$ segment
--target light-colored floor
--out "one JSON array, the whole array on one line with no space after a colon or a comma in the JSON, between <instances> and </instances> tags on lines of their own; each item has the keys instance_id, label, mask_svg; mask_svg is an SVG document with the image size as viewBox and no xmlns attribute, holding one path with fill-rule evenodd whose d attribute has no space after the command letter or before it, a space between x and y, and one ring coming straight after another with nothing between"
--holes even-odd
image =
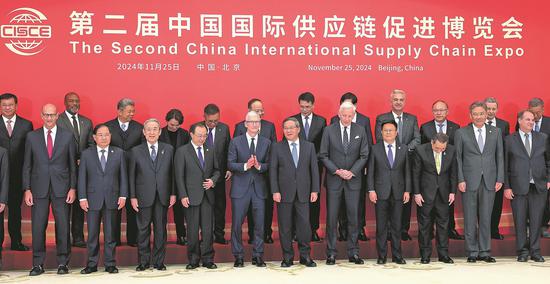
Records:
<instances>
[{"instance_id":1,"label":"light-colored floor","mask_svg":"<svg viewBox=\"0 0 550 284\"><path fill-rule=\"evenodd\" d=\"M497 263L493 264L480 263L472 264L467 264L464 258L455 259L455 264L450 265L434 262L428 265L420 265L417 260L409 259L407 265L400 266L392 264L388 264L384 266L376 265L372 259L367 260L365 265L354 265L339 259L336 266L326 266L322 260L317 261L319 267L313 268L306 268L300 265L296 265L290 268L279 268L279 262L268 262L266 268L257 268L246 262L245 267L238 269L232 267L232 263L218 264L218 270L209 270L202 268L191 271L185 270L185 265L178 265L168 266L168 271L154 271L136 272L133 267L120 268L120 273L112 275L101 272L85 275L79 275L80 268L72 268L69 275L59 276L52 270L48 270L45 274L35 277L28 277L28 271L4 271L0 273L0 283L15 283L19 282L30 283L76 283L80 284L89 283L154 283L158 284L187 282L204 284L215 283L263 284L304 283L344 283L348 281L367 283L432 283L436 284L465 283L542 283L547 282L550 277L550 261L542 264L537 264L531 261L527 263L517 263L514 258L497 258ZM550 260L550 256L545 259Z\"/></svg>"}]
</instances>

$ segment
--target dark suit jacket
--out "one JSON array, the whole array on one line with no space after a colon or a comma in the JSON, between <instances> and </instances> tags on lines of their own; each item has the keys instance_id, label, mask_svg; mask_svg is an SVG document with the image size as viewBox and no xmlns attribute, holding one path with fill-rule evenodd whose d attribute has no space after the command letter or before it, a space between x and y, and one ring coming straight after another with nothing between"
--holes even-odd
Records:
<instances>
[{"instance_id":1,"label":"dark suit jacket","mask_svg":"<svg viewBox=\"0 0 550 284\"><path fill-rule=\"evenodd\" d=\"M369 170L367 174L367 191L375 191L377 194L377 198L381 200L388 200L391 193L394 199L402 201L404 192L411 192L412 188L411 174L408 150L406 146L397 144L394 154L394 164L391 168L385 151L385 147L383 141L379 143L375 144L372 148L371 154L369 158L368 165Z\"/></svg>"},{"instance_id":2,"label":"dark suit jacket","mask_svg":"<svg viewBox=\"0 0 550 284\"><path fill-rule=\"evenodd\" d=\"M271 152L271 156L269 168L270 187L272 193L281 193L281 202L292 203L297 198L299 202L308 203L310 199L310 192L320 192L318 161L314 144L303 139L299 139L298 166L296 167L293 160L290 147L288 141L284 140L278 143L272 145Z\"/></svg>"},{"instance_id":3,"label":"dark suit jacket","mask_svg":"<svg viewBox=\"0 0 550 284\"><path fill-rule=\"evenodd\" d=\"M7 150L1 147L0 148L0 203L7 204L8 200L9 184L9 166L8 157L9 155Z\"/></svg>"},{"instance_id":4,"label":"dark suit jacket","mask_svg":"<svg viewBox=\"0 0 550 284\"><path fill-rule=\"evenodd\" d=\"M531 157L528 154L518 131L505 138L505 183L504 188L512 190L514 194L525 195L529 192L530 180L530 173L540 194L547 191L547 183L550 182L550 150L548 147L548 136L544 133L532 131L530 136L531 142Z\"/></svg>"},{"instance_id":5,"label":"dark suit jacket","mask_svg":"<svg viewBox=\"0 0 550 284\"><path fill-rule=\"evenodd\" d=\"M295 118L299 121L300 126L300 130L299 137L302 140L306 140L314 144L316 152L317 154L319 151L323 132L326 125L326 119L323 117L313 113L311 116L310 126L309 131L308 138L306 139L304 126L303 124L302 117L300 113L293 116Z\"/></svg>"},{"instance_id":6,"label":"dark suit jacket","mask_svg":"<svg viewBox=\"0 0 550 284\"><path fill-rule=\"evenodd\" d=\"M65 197L70 189L76 189L77 183L76 160L76 144L72 132L58 127L57 128L51 161L48 157L43 126L27 134L25 149L25 155L23 169L23 191L30 189L34 198L48 198L50 183L55 197Z\"/></svg>"},{"instance_id":7,"label":"dark suit jacket","mask_svg":"<svg viewBox=\"0 0 550 284\"><path fill-rule=\"evenodd\" d=\"M22 170L25 152L25 142L27 134L33 130L32 122L18 115L17 115L15 124L13 126L12 136L9 138L6 127L2 118L0 116L0 147L7 149L9 156L9 179L10 187L18 191L22 189Z\"/></svg>"},{"instance_id":8,"label":"dark suit jacket","mask_svg":"<svg viewBox=\"0 0 550 284\"><path fill-rule=\"evenodd\" d=\"M228 152L228 168L233 174L231 179L232 185L230 194L231 198L240 198L245 195L250 185L253 185L255 193L259 198L263 199L267 198L267 193L266 174L269 169L270 150L271 144L270 140L262 136L257 135L256 147L255 151L257 159L260 164L260 171L253 168L246 171L244 170L244 166L250 157L251 155L249 146L246 135L240 135L231 140Z\"/></svg>"},{"instance_id":9,"label":"dark suit jacket","mask_svg":"<svg viewBox=\"0 0 550 284\"><path fill-rule=\"evenodd\" d=\"M421 137L416 116L405 112L403 112L402 117L403 124L402 129L402 133L398 133L398 137L401 137L401 142L404 146L406 144L409 150L414 150L416 146L421 143ZM382 122L387 121L396 121L391 110L390 112L378 115L376 119L376 123L375 134L377 143L382 142L383 140L381 130L381 126Z\"/></svg>"},{"instance_id":10,"label":"dark suit jacket","mask_svg":"<svg viewBox=\"0 0 550 284\"><path fill-rule=\"evenodd\" d=\"M174 162L175 166L175 179L177 187L178 200L188 197L190 205L195 206L199 205L202 203L204 196L209 200L210 204L214 204L214 193L213 188L206 190L203 188L202 183L207 179L211 179L215 184L220 177L220 171L219 171L214 151L202 148L205 166L202 169L194 147L192 143L189 143L177 149Z\"/></svg>"},{"instance_id":11,"label":"dark suit jacket","mask_svg":"<svg viewBox=\"0 0 550 284\"><path fill-rule=\"evenodd\" d=\"M170 195L175 195L175 190L173 180L173 146L162 142L158 142L158 146L156 162L153 162L149 153L148 144L144 143L134 147L130 152L130 158L128 174L129 182L130 198L137 198L140 207L149 207L154 204L155 196L158 191L159 200L163 206L168 206Z\"/></svg>"},{"instance_id":12,"label":"dark suit jacket","mask_svg":"<svg viewBox=\"0 0 550 284\"><path fill-rule=\"evenodd\" d=\"M111 146L108 149L107 161L104 172L101 165L97 150L97 146L87 148L81 154L78 179L78 200L87 199L90 210L101 210L104 204L107 209L114 210L118 208L118 197L128 197L128 184L126 162L124 155L124 151L117 147Z\"/></svg>"},{"instance_id":13,"label":"dark suit jacket","mask_svg":"<svg viewBox=\"0 0 550 284\"><path fill-rule=\"evenodd\" d=\"M414 194L421 194L425 202L433 203L438 193L446 202L450 193L456 193L457 183L457 169L456 152L453 146L448 144L446 149L441 155L441 169L439 175L437 172L434 153L430 142L418 146L415 152L415 157L412 172Z\"/></svg>"},{"instance_id":14,"label":"dark suit jacket","mask_svg":"<svg viewBox=\"0 0 550 284\"><path fill-rule=\"evenodd\" d=\"M65 111L59 114L59 118L57 122L58 126L72 132L77 146L77 159L79 159L82 151L86 150L85 149L94 145L93 136L92 138L93 130L93 125L90 119L78 113L79 132L81 136L77 137L73 129L72 118L68 117Z\"/></svg>"},{"instance_id":15,"label":"dark suit jacket","mask_svg":"<svg viewBox=\"0 0 550 284\"><path fill-rule=\"evenodd\" d=\"M231 138L228 125L219 121L215 129L214 142L214 149L215 156L220 173L221 176L224 177L227 170L227 161L228 149ZM221 182L225 182L225 178L222 178L217 181Z\"/></svg>"},{"instance_id":16,"label":"dark suit jacket","mask_svg":"<svg viewBox=\"0 0 550 284\"><path fill-rule=\"evenodd\" d=\"M373 140L373 136L371 128L370 118L358 112L356 112L357 115L356 122L354 122L364 127L367 137L367 141L370 148L374 143ZM333 124L339 122L339 118L337 114L331 118L330 124Z\"/></svg>"},{"instance_id":17,"label":"dark suit jacket","mask_svg":"<svg viewBox=\"0 0 550 284\"><path fill-rule=\"evenodd\" d=\"M141 143L146 141L143 134L143 125L133 120L128 123L128 128L125 132L121 129L117 118L112 120L105 123L109 128L111 135L111 146L114 146L120 148L126 152L130 151L134 147L141 144ZM123 139L123 135L127 135L127 139Z\"/></svg>"},{"instance_id":18,"label":"dark suit jacket","mask_svg":"<svg viewBox=\"0 0 550 284\"><path fill-rule=\"evenodd\" d=\"M277 138L274 124L272 122L268 121L262 119L261 122L260 131L259 135L268 139L273 143L277 143ZM244 135L247 131L243 120L235 125L235 130L233 136L235 138L240 135Z\"/></svg>"},{"instance_id":19,"label":"dark suit jacket","mask_svg":"<svg viewBox=\"0 0 550 284\"><path fill-rule=\"evenodd\" d=\"M504 138L510 134L510 127L508 122L497 117L496 120L496 127L500 129L503 141L504 141Z\"/></svg>"},{"instance_id":20,"label":"dark suit jacket","mask_svg":"<svg viewBox=\"0 0 550 284\"><path fill-rule=\"evenodd\" d=\"M334 190L340 189L343 185L347 186L350 190L360 190L361 186L361 177L367 161L369 153L368 140L363 126L353 123L350 126L349 132L350 144L347 154L344 150L342 139L342 135L340 127L340 123L335 123L326 127L324 131L320 150L318 155L325 166L327 170L327 189ZM344 180L334 173L339 169L344 169L353 172L354 176L351 180Z\"/></svg>"},{"instance_id":21,"label":"dark suit jacket","mask_svg":"<svg viewBox=\"0 0 550 284\"><path fill-rule=\"evenodd\" d=\"M176 141L171 141L169 131L166 126L165 128L162 128L161 134L159 138L159 141L173 146L174 148L174 153L180 147L184 145L189 143L190 139L190 135L188 131L182 128L177 129Z\"/></svg>"},{"instance_id":22,"label":"dark suit jacket","mask_svg":"<svg viewBox=\"0 0 550 284\"><path fill-rule=\"evenodd\" d=\"M421 144L430 143L431 143L431 139L434 137L437 132L436 126L435 124L435 120L431 120L421 125L420 129L421 139ZM448 144L453 145L454 143L454 137L455 133L460 127L459 125L449 120L447 120L447 125L446 134L449 138Z\"/></svg>"}]
</instances>

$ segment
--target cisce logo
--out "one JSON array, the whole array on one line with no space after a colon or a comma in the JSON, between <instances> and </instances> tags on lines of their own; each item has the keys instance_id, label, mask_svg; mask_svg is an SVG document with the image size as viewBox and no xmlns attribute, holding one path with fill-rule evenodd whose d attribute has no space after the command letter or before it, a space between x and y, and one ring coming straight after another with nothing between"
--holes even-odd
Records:
<instances>
[{"instance_id":1,"label":"cisce logo","mask_svg":"<svg viewBox=\"0 0 550 284\"><path fill-rule=\"evenodd\" d=\"M8 15L13 15L8 25L0 25L0 37L6 40L5 44L8 49L16 54L24 56L31 56L40 53L44 48L44 40L51 38L52 32L52 27L46 23L47 19L45 15L36 9L28 8L19 8L10 12Z\"/></svg>"}]
</instances>

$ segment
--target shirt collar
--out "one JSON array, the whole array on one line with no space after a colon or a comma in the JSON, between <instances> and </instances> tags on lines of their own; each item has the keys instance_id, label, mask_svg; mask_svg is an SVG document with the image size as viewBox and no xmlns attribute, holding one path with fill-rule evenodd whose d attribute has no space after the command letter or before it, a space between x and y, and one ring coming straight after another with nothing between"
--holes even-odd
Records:
<instances>
[{"instance_id":1,"label":"shirt collar","mask_svg":"<svg viewBox=\"0 0 550 284\"><path fill-rule=\"evenodd\" d=\"M69 113L66 109L65 111L65 115L66 114L68 118L72 118L73 114ZM75 119L79 119L78 113L77 113L73 115L77 118Z\"/></svg>"},{"instance_id":2,"label":"shirt collar","mask_svg":"<svg viewBox=\"0 0 550 284\"><path fill-rule=\"evenodd\" d=\"M105 150L105 153L108 153L109 151L109 145L106 146L108 147L102 148L98 146L97 145L97 150L98 154L101 154L101 150Z\"/></svg>"},{"instance_id":3,"label":"shirt collar","mask_svg":"<svg viewBox=\"0 0 550 284\"><path fill-rule=\"evenodd\" d=\"M295 145L298 146L300 145L299 140L301 139L296 139L296 141L289 141L287 140L288 143L290 147L292 147L292 143L293 143L297 144Z\"/></svg>"},{"instance_id":4,"label":"shirt collar","mask_svg":"<svg viewBox=\"0 0 550 284\"><path fill-rule=\"evenodd\" d=\"M521 138L525 138L525 134L529 134L529 136L531 136L531 132L528 133L524 132L520 129L518 129L518 131L520 134Z\"/></svg>"},{"instance_id":5,"label":"shirt collar","mask_svg":"<svg viewBox=\"0 0 550 284\"><path fill-rule=\"evenodd\" d=\"M388 144L385 140L384 142L384 147L386 148L389 146L387 145L392 145L392 149L395 149L396 147L396 142L395 140L392 144Z\"/></svg>"},{"instance_id":6,"label":"shirt collar","mask_svg":"<svg viewBox=\"0 0 550 284\"><path fill-rule=\"evenodd\" d=\"M247 140L251 140L253 138L257 138L259 133L254 136L255 137L250 136L248 132L246 132L246 134Z\"/></svg>"},{"instance_id":7,"label":"shirt collar","mask_svg":"<svg viewBox=\"0 0 550 284\"><path fill-rule=\"evenodd\" d=\"M151 149L151 146L155 146L155 148L158 152L158 140L155 144L151 144L148 142L147 141L148 149Z\"/></svg>"},{"instance_id":8,"label":"shirt collar","mask_svg":"<svg viewBox=\"0 0 550 284\"><path fill-rule=\"evenodd\" d=\"M474 132L476 132L477 134L478 129L482 129L482 132L485 132L486 128L486 124L482 124L484 125L480 128L476 127L475 124L472 123L472 128L473 126Z\"/></svg>"},{"instance_id":9,"label":"shirt collar","mask_svg":"<svg viewBox=\"0 0 550 284\"><path fill-rule=\"evenodd\" d=\"M10 119L9 119L2 115L2 117L4 121L5 124L7 124L7 121L10 120L11 120L12 124L12 127L14 123L15 123L17 115L16 114Z\"/></svg>"},{"instance_id":10,"label":"shirt collar","mask_svg":"<svg viewBox=\"0 0 550 284\"><path fill-rule=\"evenodd\" d=\"M55 134L57 129L57 125L55 125L51 130L52 134ZM46 133L47 135L48 129L45 127L43 127L45 135Z\"/></svg>"}]
</instances>

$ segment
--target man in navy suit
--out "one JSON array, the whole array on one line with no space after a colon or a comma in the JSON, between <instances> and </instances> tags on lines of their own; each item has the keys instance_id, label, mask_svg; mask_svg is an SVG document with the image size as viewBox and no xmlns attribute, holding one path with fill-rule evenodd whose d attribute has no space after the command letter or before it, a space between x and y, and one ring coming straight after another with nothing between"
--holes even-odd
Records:
<instances>
[{"instance_id":1,"label":"man in navy suit","mask_svg":"<svg viewBox=\"0 0 550 284\"><path fill-rule=\"evenodd\" d=\"M234 267L244 267L244 260L243 262L244 253L242 242L242 224L249 208L251 206L255 221L252 258L252 264L261 267L267 266L263 260L264 244L264 226L263 222L264 218L265 200L268 196L266 174L269 168L269 154L271 141L266 138L259 135L259 131L261 120L259 115L255 111L251 111L246 114L245 125L248 131L243 135L237 136L230 143L228 151L228 169L233 172L231 191L230 195L232 204L232 228L231 233L232 251L235 258Z\"/></svg>"},{"instance_id":2,"label":"man in navy suit","mask_svg":"<svg viewBox=\"0 0 550 284\"><path fill-rule=\"evenodd\" d=\"M125 205L128 194L127 172L126 163L123 150L117 147L110 146L111 136L109 128L106 124L100 124L93 129L93 138L97 146L90 147L82 152L80 158L78 182L78 196L81 209L87 213L88 238L87 242L88 252L88 261L86 267L79 273L86 274L96 272L99 259L99 239L101 222L103 219L104 247L104 255L105 271L109 273L118 273L116 266L116 241L114 237L118 210L122 209Z\"/></svg>"}]
</instances>

